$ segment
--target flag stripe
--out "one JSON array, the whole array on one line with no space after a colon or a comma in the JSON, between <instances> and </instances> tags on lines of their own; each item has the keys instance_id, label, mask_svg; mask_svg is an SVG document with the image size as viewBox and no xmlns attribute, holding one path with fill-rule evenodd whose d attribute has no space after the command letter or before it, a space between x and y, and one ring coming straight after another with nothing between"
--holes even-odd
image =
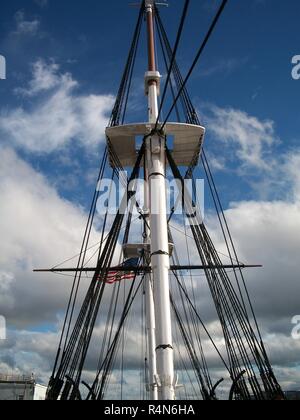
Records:
<instances>
[{"instance_id":1,"label":"flag stripe","mask_svg":"<svg viewBox=\"0 0 300 420\"><path fill-rule=\"evenodd\" d=\"M135 278L135 273L129 274L131 273L125 273L127 274L120 275L120 273L117 273L117 275L111 275L107 276L106 281L107 284L113 284L117 282L119 282L125 280L131 280Z\"/></svg>"},{"instance_id":2,"label":"flag stripe","mask_svg":"<svg viewBox=\"0 0 300 420\"><path fill-rule=\"evenodd\" d=\"M112 284L123 281L124 280L133 280L136 276L137 275L134 271L128 272L109 271L107 274L106 279L103 279L104 282L108 284ZM126 261L120 266L123 267L130 267L134 266L138 268L139 260L138 258L134 258ZM101 280L101 278L98 279Z\"/></svg>"}]
</instances>

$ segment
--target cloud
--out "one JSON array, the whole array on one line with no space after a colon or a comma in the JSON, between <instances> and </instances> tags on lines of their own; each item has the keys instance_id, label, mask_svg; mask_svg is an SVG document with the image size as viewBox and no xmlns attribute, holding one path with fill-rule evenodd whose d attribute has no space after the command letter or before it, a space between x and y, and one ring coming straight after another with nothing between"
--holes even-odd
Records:
<instances>
[{"instance_id":1,"label":"cloud","mask_svg":"<svg viewBox=\"0 0 300 420\"><path fill-rule=\"evenodd\" d=\"M275 133L274 122L270 120L261 121L257 117L251 116L243 111L231 108L221 108L214 106L209 109L207 117L207 125L214 138L223 145L226 149L223 154L234 159L238 158L241 163L243 168L255 168L259 170L270 170L273 166L273 161L271 153L272 149L279 141Z\"/></svg>"},{"instance_id":2,"label":"cloud","mask_svg":"<svg viewBox=\"0 0 300 420\"><path fill-rule=\"evenodd\" d=\"M215 156L211 154L210 153L208 157L211 169L215 172L216 171L221 171L226 170L226 158L223 156Z\"/></svg>"},{"instance_id":3,"label":"cloud","mask_svg":"<svg viewBox=\"0 0 300 420\"><path fill-rule=\"evenodd\" d=\"M281 171L279 171L281 178L286 180L287 187L292 185L292 194L291 199L295 201L300 201L300 150L295 150L289 152L284 156L283 163L280 167L281 167Z\"/></svg>"},{"instance_id":4,"label":"cloud","mask_svg":"<svg viewBox=\"0 0 300 420\"><path fill-rule=\"evenodd\" d=\"M0 373L9 374L13 373L23 375L29 375L34 374L38 382L46 384L48 383L50 374L52 368L51 364L57 348L57 334L46 332L38 332L22 330L16 331L9 331L7 339L5 342L0 343L1 353Z\"/></svg>"},{"instance_id":5,"label":"cloud","mask_svg":"<svg viewBox=\"0 0 300 420\"><path fill-rule=\"evenodd\" d=\"M3 308L4 306L9 307L13 307L15 303L14 298L10 293L11 288L14 281L14 275L11 273L0 271L0 307Z\"/></svg>"},{"instance_id":6,"label":"cloud","mask_svg":"<svg viewBox=\"0 0 300 420\"><path fill-rule=\"evenodd\" d=\"M20 374L35 373L39 381L47 384L57 349L64 315L72 284L72 278L45 274L33 274L32 269L42 267L51 267L71 256L78 254L87 218L83 210L59 196L43 175L37 172L12 149L4 146L0 146L1 161L0 166L0 233L2 240L0 259L0 315L6 318L8 330L8 340L0 341L1 357L0 371L5 373L13 371ZM89 284L90 279L83 279L79 292L79 303ZM92 228L91 243L96 245L101 235ZM87 260L94 256L96 247L88 251ZM92 361L98 357L99 345L92 354ZM109 306L111 288L106 293L106 305ZM100 323L97 332L100 340L102 328ZM77 262L76 258L71 262L66 263L70 265ZM93 266L94 257L89 263Z\"/></svg>"},{"instance_id":7,"label":"cloud","mask_svg":"<svg viewBox=\"0 0 300 420\"><path fill-rule=\"evenodd\" d=\"M44 8L48 6L48 0L34 0L34 1L39 7Z\"/></svg>"},{"instance_id":8,"label":"cloud","mask_svg":"<svg viewBox=\"0 0 300 420\"><path fill-rule=\"evenodd\" d=\"M252 188L260 200L280 200L289 203L297 203L300 199L300 177L299 173L300 157L300 149L295 148L284 153L280 153L275 147L272 152L271 167L259 174L253 170L248 170L247 175L247 179L251 188Z\"/></svg>"},{"instance_id":9,"label":"cloud","mask_svg":"<svg viewBox=\"0 0 300 420\"><path fill-rule=\"evenodd\" d=\"M114 99L111 95L81 95L77 93L78 83L69 73L60 73L58 64L52 62L47 64L44 60L40 60L33 64L32 78L27 87L18 89L17 93L28 99L26 108L22 106L17 108L2 110L0 114L0 133L6 142L35 153L50 153L66 146L75 141L85 148L93 148L104 140L104 132L113 103Z\"/></svg>"},{"instance_id":10,"label":"cloud","mask_svg":"<svg viewBox=\"0 0 300 420\"><path fill-rule=\"evenodd\" d=\"M42 380L47 382L57 346L62 317L70 290L70 278L33 275L31 270L42 265L50 267L69 256L77 254L86 220L84 212L58 195L42 174L37 173L10 148L2 146L0 168L0 233L2 240L0 259L0 314L7 316L9 327L9 340L1 345L1 369L14 369L23 373L35 371ZM282 167L280 184L287 194L283 192L282 198L275 201L262 200L242 201L230 204L225 212L241 259L245 263L260 263L264 265L263 269L246 271L246 279L270 357L279 379L287 389L300 387L299 367L299 342L291 339L291 318L300 313L299 301L300 287L297 262L300 245L300 180L299 173L300 151L296 150L274 160L272 151L278 139L272 122L263 122L242 112L225 110L225 114L218 112L224 121L226 115L232 119L229 125L234 127L239 139L236 143L228 133L227 142L235 144L234 153L249 168L259 168L267 173L272 183L276 180L279 165L263 165L265 153L270 153L275 163L280 162ZM60 73L56 63L45 65L41 62L36 64L32 81L22 93L24 98L38 98L47 102L59 92L70 98L79 99L82 109L95 108L95 115L80 113L82 120L96 121L96 114L95 97L74 95L77 84L70 75ZM195 293L201 316L208 321L208 329L222 346L222 338L205 279L196 280ZM138 359L135 351L141 345L140 326L135 322L137 310L132 317L134 335L130 335L126 346L129 383L137 373ZM245 158L244 142L249 128L261 148L256 144L256 157L249 160ZM207 223L218 250L226 254L217 226L217 220L208 215ZM88 362L88 370L94 368L104 327L100 324L97 328L95 341ZM222 373L215 353L205 340L204 347L207 352L209 363L218 379ZM176 242L179 246L179 256L185 258L183 237L177 232ZM195 254L191 248L192 261L197 261ZM108 306L110 301L108 294L104 304ZM33 147L25 146L27 150L38 151ZM264 135L269 135L268 141L263 141ZM58 143L60 148L69 141ZM15 141L19 148L22 144ZM94 124L86 122L86 126ZM90 371L86 374L92 376Z\"/></svg>"},{"instance_id":11,"label":"cloud","mask_svg":"<svg viewBox=\"0 0 300 420\"><path fill-rule=\"evenodd\" d=\"M262 264L264 268L243 270L246 282L270 360L280 383L287 390L300 388L300 367L299 352L300 340L292 339L292 318L300 312L299 296L300 292L298 257L300 246L300 200L289 201L279 200L277 201L243 201L230 204L225 213L238 253L239 260L246 264ZM222 333L216 320L216 313L206 280L199 272L195 273L193 292L190 279L188 275L183 280L192 297L194 293L195 305L213 338L218 342L218 346L226 358L222 341ZM206 225L221 258L226 264L230 262L225 257L227 252L216 217L208 213L206 220ZM172 229L177 251L180 257L180 262L184 264L188 262L184 242L184 234L180 234L176 228L183 229L176 225L173 220L172 224L176 229ZM205 353L208 359L209 368L213 370L220 368L220 364L212 348L204 343ZM199 258L192 241L188 239L190 262L199 263ZM299 182L295 178L293 185L288 186L291 191L299 188ZM192 232L187 229L188 238L192 238ZM229 275L235 285L235 280L232 274ZM228 378L225 372L224 377Z\"/></svg>"},{"instance_id":12,"label":"cloud","mask_svg":"<svg viewBox=\"0 0 300 420\"><path fill-rule=\"evenodd\" d=\"M0 229L2 240L0 259L0 267L1 315L6 317L10 326L41 324L56 321L58 312L64 311L71 285L69 278L50 276L44 276L33 274L32 270L42 266L50 267L70 256L77 254L79 249L86 221L86 217L84 212L59 196L42 175L36 172L11 149L1 147L0 182Z\"/></svg>"},{"instance_id":13,"label":"cloud","mask_svg":"<svg viewBox=\"0 0 300 420\"><path fill-rule=\"evenodd\" d=\"M290 200L262 201L243 201L230 204L225 213L236 247L240 261L247 264L262 264L264 268L244 270L244 275L270 359L279 381L285 389L300 389L300 367L299 352L300 340L292 339L292 318L300 312L299 296L300 292L298 257L300 246L300 199L294 195L292 191L299 191L300 182L299 177L291 177L288 185ZM201 277L199 272L199 277L194 278L194 287L195 301L201 317L205 320L207 327L214 339L221 340L222 334L216 326L216 314L205 277ZM228 260L224 258L227 252L216 217L208 212L206 222L210 234L222 260L227 264ZM186 252L184 244L184 235L172 228L176 246L181 262L186 263ZM207 354L210 368L216 369L218 363L213 351L208 349ZM192 240L188 239L190 261L199 262ZM294 167L288 159L287 164L292 173L296 170L298 162L298 155L295 151ZM186 285L192 296L189 277L184 278ZM187 233L190 239L193 235L188 228Z\"/></svg>"},{"instance_id":14,"label":"cloud","mask_svg":"<svg viewBox=\"0 0 300 420\"><path fill-rule=\"evenodd\" d=\"M206 68L207 69L200 70L198 74L202 77L209 77L214 76L217 74L222 74L226 76L234 72L244 65L248 63L248 58L238 59L234 58L224 59L219 58L221 59L218 59L217 63Z\"/></svg>"},{"instance_id":15,"label":"cloud","mask_svg":"<svg viewBox=\"0 0 300 420\"><path fill-rule=\"evenodd\" d=\"M33 36L37 34L40 27L40 22L38 19L30 20L26 20L24 11L20 10L15 14L16 28L13 34L19 36L23 35L22 36L26 35Z\"/></svg>"},{"instance_id":16,"label":"cloud","mask_svg":"<svg viewBox=\"0 0 300 420\"><path fill-rule=\"evenodd\" d=\"M72 80L71 74L59 75L58 73L59 69L59 65L54 62L50 62L48 65L42 60L37 60L32 66L32 78L29 83L27 88L19 88L15 89L16 93L24 96L33 97L42 92L46 92L60 85L69 86L70 88L78 86L76 82Z\"/></svg>"},{"instance_id":17,"label":"cloud","mask_svg":"<svg viewBox=\"0 0 300 420\"><path fill-rule=\"evenodd\" d=\"M225 213L232 231L241 260L250 263L264 265L263 269L247 272L247 283L252 293L259 316L269 319L285 320L286 325L285 332L291 331L290 319L300 311L299 299L300 291L300 285L298 278L297 256L300 245L300 203L288 203L280 201L272 202L246 202L234 203Z\"/></svg>"},{"instance_id":18,"label":"cloud","mask_svg":"<svg viewBox=\"0 0 300 420\"><path fill-rule=\"evenodd\" d=\"M275 130L275 123L269 120L262 121L240 110L229 108L210 107L209 129L215 136L218 153L221 143L224 147L221 163L213 162L213 167L218 170L237 171L241 178L257 177L254 193L257 199L229 203L225 212L238 252L240 261L251 264L263 264L263 269L249 269L244 273L271 361L275 367L278 378L286 389L300 388L299 361L299 342L292 339L292 318L300 312L299 296L300 292L298 257L300 246L300 147L283 153L278 150L279 140ZM204 278L197 278L196 299L201 314L210 324L216 318ZM215 245L222 255L227 254L216 217L207 212L206 222ZM190 243L191 260L193 261L198 257ZM273 197L276 195L276 199L261 199L260 196ZM175 242L182 246L183 236ZM185 253L181 248L180 255L184 258ZM210 159L214 157L210 149Z\"/></svg>"},{"instance_id":19,"label":"cloud","mask_svg":"<svg viewBox=\"0 0 300 420\"><path fill-rule=\"evenodd\" d=\"M296 147L291 150L287 148L283 153L280 147L282 143L275 130L275 122L271 120L262 120L243 111L231 108L222 108L214 106L207 106L204 112L208 130L208 136L212 137L211 148L208 153L209 160L213 170L234 173L243 178L251 188L259 201L273 199L291 202L299 201L300 195L300 177L299 173L300 161L300 149ZM223 149L220 155L220 143Z\"/></svg>"},{"instance_id":20,"label":"cloud","mask_svg":"<svg viewBox=\"0 0 300 420\"><path fill-rule=\"evenodd\" d=\"M299 351L300 341L292 339L292 318L300 313L300 306L299 302L300 290L298 258L300 246L300 180L299 174L300 150L292 152L278 158L278 162L282 162L282 169L279 164L274 166L274 170L269 173L271 186L282 189L281 193L282 199L270 201L244 201L231 203L225 214L234 239L240 261L250 264L263 264L263 269L247 269L244 274L254 307L269 355L279 380L286 389L299 389L300 385L299 366L300 368ZM208 216L206 220L216 247L222 253L227 254L218 229L216 218ZM207 304L205 300L202 304L208 314Z\"/></svg>"}]
</instances>

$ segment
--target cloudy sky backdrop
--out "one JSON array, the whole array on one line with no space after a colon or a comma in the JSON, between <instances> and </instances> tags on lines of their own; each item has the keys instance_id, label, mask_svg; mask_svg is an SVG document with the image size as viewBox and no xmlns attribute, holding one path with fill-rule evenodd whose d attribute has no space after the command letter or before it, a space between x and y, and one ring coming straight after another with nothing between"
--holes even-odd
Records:
<instances>
[{"instance_id":1,"label":"cloudy sky backdrop","mask_svg":"<svg viewBox=\"0 0 300 420\"><path fill-rule=\"evenodd\" d=\"M35 373L41 381L47 382L53 362L58 341L58 333L70 289L69 278L32 274L32 268L53 266L78 252L104 145L104 132L120 79L136 17L136 10L129 7L126 0L110 2L70 0L13 0L0 5L0 53L7 59L7 80L0 82L0 314L7 318L8 338L0 343L0 372ZM246 2L231 0L202 60L189 85L193 100L207 129L206 149L211 161L233 235L242 261L264 265L264 270L249 271L247 280L269 353L279 379L286 389L300 389L300 341L291 337L293 316L300 315L299 251L300 247L300 123L299 112L300 82L292 79L292 57L300 53L298 26L300 7L298 0L250 0ZM217 6L218 1L194 0L178 57L183 73L187 70ZM131 119L142 120L146 114L143 95L143 74L146 66L145 55L140 54L134 84L136 94L130 100ZM174 39L183 1L173 1L170 8L162 12L172 39ZM224 247L218 240L214 219L209 219L210 228L220 250Z\"/></svg>"}]
</instances>

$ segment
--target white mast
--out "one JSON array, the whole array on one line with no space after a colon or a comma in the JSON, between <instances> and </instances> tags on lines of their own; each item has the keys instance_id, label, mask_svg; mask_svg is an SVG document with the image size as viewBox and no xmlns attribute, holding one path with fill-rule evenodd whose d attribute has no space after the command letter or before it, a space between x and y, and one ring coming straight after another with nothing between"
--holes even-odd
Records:
<instances>
[{"instance_id":1,"label":"white mast","mask_svg":"<svg viewBox=\"0 0 300 420\"><path fill-rule=\"evenodd\" d=\"M151 264L153 276L154 302L152 298L151 278L148 282L149 287L147 300L150 305L148 309L148 317L150 336L152 342L151 334L155 329L156 341L156 361L151 368L150 377L156 376L156 384L158 388L158 399L163 400L175 400L174 384L175 380L174 369L174 354L172 336L170 295L169 275L170 263L167 217L165 173L166 174L165 138L155 134L146 140L146 148L145 171L146 175L149 194L148 198L150 219ZM149 124L155 124L158 117L158 91L160 75L156 70L154 31L154 0L146 0L146 13L148 36L148 49L149 67L145 77L148 97L149 113ZM150 349L150 362L154 348ZM156 397L154 386L152 397ZM155 312L155 320L152 319ZM157 375L154 371L157 367Z\"/></svg>"},{"instance_id":2,"label":"white mast","mask_svg":"<svg viewBox=\"0 0 300 420\"><path fill-rule=\"evenodd\" d=\"M205 132L204 127L187 124L177 123L166 123L162 135L159 130L154 133L158 117L158 99L160 87L160 75L156 67L154 33L154 22L155 0L145 0L145 9L148 37L148 56L149 64L145 79L146 94L148 98L149 119L147 123L138 123L106 128L106 135L123 168L129 166L134 167L136 163L137 137L146 136L146 149L144 166L145 178L144 216L146 221L144 244L125 244L124 249L125 258L140 256L140 250L145 249L147 262L151 264L151 274L146 274L146 310L149 351L148 357L149 369L149 382L150 396L152 400L175 400L174 354L172 336L170 292L169 276L170 266L170 254L173 248L169 246L167 215L167 195L165 179L166 173L166 135L172 136L174 140L172 156L178 166L190 166L191 162L195 162L195 157L200 155ZM112 156L111 164L114 165Z\"/></svg>"},{"instance_id":3,"label":"white mast","mask_svg":"<svg viewBox=\"0 0 300 420\"><path fill-rule=\"evenodd\" d=\"M153 292L153 279L152 274L146 274L145 279L146 284L145 289L145 299L147 327L148 343L148 355L149 377L149 383L150 399L154 401L158 400L157 374L156 351L155 321L154 297ZM150 246L149 248L150 240L150 215L149 210L150 204L149 200L150 196L146 158L145 159L145 165L144 202L145 211L144 215L146 219L145 228L145 235L144 239L145 249L148 264L150 256L149 254Z\"/></svg>"}]
</instances>

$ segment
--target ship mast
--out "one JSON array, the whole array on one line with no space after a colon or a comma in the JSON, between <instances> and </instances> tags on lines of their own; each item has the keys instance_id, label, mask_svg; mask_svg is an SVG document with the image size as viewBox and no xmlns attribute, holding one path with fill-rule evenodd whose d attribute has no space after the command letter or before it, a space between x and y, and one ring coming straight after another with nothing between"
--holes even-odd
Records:
<instances>
[{"instance_id":1,"label":"ship mast","mask_svg":"<svg viewBox=\"0 0 300 420\"><path fill-rule=\"evenodd\" d=\"M155 132L146 140L146 156L145 163L146 185L146 201L149 205L151 264L153 276L153 289L154 295L152 300L150 280L148 278L148 293L147 300L150 305L148 309L148 331L150 331L149 343L153 345L151 333L155 327L156 345L155 351L156 363L153 359L153 347L150 346L150 378L154 377L158 390L158 399L163 400L175 400L174 354L172 336L170 292L169 276L170 264L167 217L165 176L166 172L166 138ZM156 124L158 117L158 100L160 75L156 68L154 30L154 21L155 5L153 0L145 0L148 40L148 71L145 76L146 90L148 96L149 118L149 124ZM152 397L156 397L154 388ZM155 320L152 319L155 313Z\"/></svg>"},{"instance_id":2,"label":"ship mast","mask_svg":"<svg viewBox=\"0 0 300 420\"><path fill-rule=\"evenodd\" d=\"M154 401L158 400L158 391L156 351L156 335L155 310L153 288L154 286L152 274L146 274L145 279L145 299L147 331L148 339L148 356L149 378L149 385L150 399ZM149 176L147 155L145 155L144 164L144 214L146 222L144 224L144 239L145 249L149 252L145 255L147 259L146 263L151 264L149 251L151 248L150 244L151 242L150 217L150 199ZM155 51L153 27L153 5L149 5L147 12L147 24L148 46L148 71L154 72L156 68L155 57ZM153 120L151 113L151 104L149 107L149 121ZM147 82L146 92L149 92L148 87L148 82Z\"/></svg>"},{"instance_id":3,"label":"ship mast","mask_svg":"<svg viewBox=\"0 0 300 420\"><path fill-rule=\"evenodd\" d=\"M118 177L125 167L133 168L131 175L126 181L127 189L105 241L103 236L108 225L105 217L96 267L87 267L87 252L90 248L90 239L100 193L97 186L85 232L77 267L39 270L49 272L75 272L74 279L58 350L47 394L47 400L81 400L81 384L89 390L87 400L105 400L110 379L116 363L121 339L130 311L139 292L144 284L147 315L149 381L150 399L155 400L175 400L176 381L174 371L174 352L172 338L171 305L183 339L199 389L199 394L206 400L216 400L216 388L222 381L213 386L202 344L201 325L227 371L233 383L230 397L247 400L284 399L284 395L274 374L266 352L242 270L248 266L240 263L238 256L203 147L205 133L186 88L187 83L221 15L228 0L223 0L191 67L184 80L176 62L176 55L189 1L186 0L176 42L172 49L154 0L143 0L124 72L109 125L106 130L107 146L99 172L99 181L103 178L108 163L114 169L113 178ZM194 209L193 199L186 190L181 208L189 223L193 242L198 254L198 264L191 266L182 265L172 245L171 230L169 236L168 224L173 214L167 219L166 160L169 164L174 177L183 187L185 180L178 167L188 167L186 176L192 178L200 158L206 175L231 264L224 266L202 219ZM228 358L228 363L223 357L176 272L203 270L208 284L224 335ZM145 88L148 99L149 121L141 123L124 124L137 49L144 17L146 17L148 46L148 67L145 77ZM159 123L158 97L160 93L160 75L157 68L153 22L157 23L162 51L166 50L169 60L168 75L161 101L163 106L168 84L177 95L163 123ZM97 320L100 315L107 317L106 330L112 332L104 335L95 378L92 386L82 381ZM140 218L144 223L143 243L128 243L132 221L131 212L133 204L130 200L137 195L130 185L138 180L144 162L145 188L144 209L136 202ZM127 271L133 276L116 328L116 317L120 303L120 280ZM180 309L170 292L169 275L170 271L174 275L180 295L186 298L189 312L183 303L184 319L180 316ZM84 272L94 272L75 323L75 310L79 301L79 286ZM185 122L172 123L168 121L177 102L181 97ZM111 267L121 234L123 238L123 263L117 267ZM115 278L109 314L104 296L111 283L109 276ZM173 147L170 151L166 140L168 135L173 138ZM232 281L226 269L232 269L237 286ZM175 252L174 261L177 265L170 265L171 252ZM250 317L248 305L255 322L254 330ZM144 140L140 148L137 141L142 135ZM191 331L186 333L184 323L191 326ZM120 233L126 220L125 235ZM172 73L176 87L174 91L171 80ZM138 286L136 279L142 275ZM137 258L139 263L131 262Z\"/></svg>"}]
</instances>

